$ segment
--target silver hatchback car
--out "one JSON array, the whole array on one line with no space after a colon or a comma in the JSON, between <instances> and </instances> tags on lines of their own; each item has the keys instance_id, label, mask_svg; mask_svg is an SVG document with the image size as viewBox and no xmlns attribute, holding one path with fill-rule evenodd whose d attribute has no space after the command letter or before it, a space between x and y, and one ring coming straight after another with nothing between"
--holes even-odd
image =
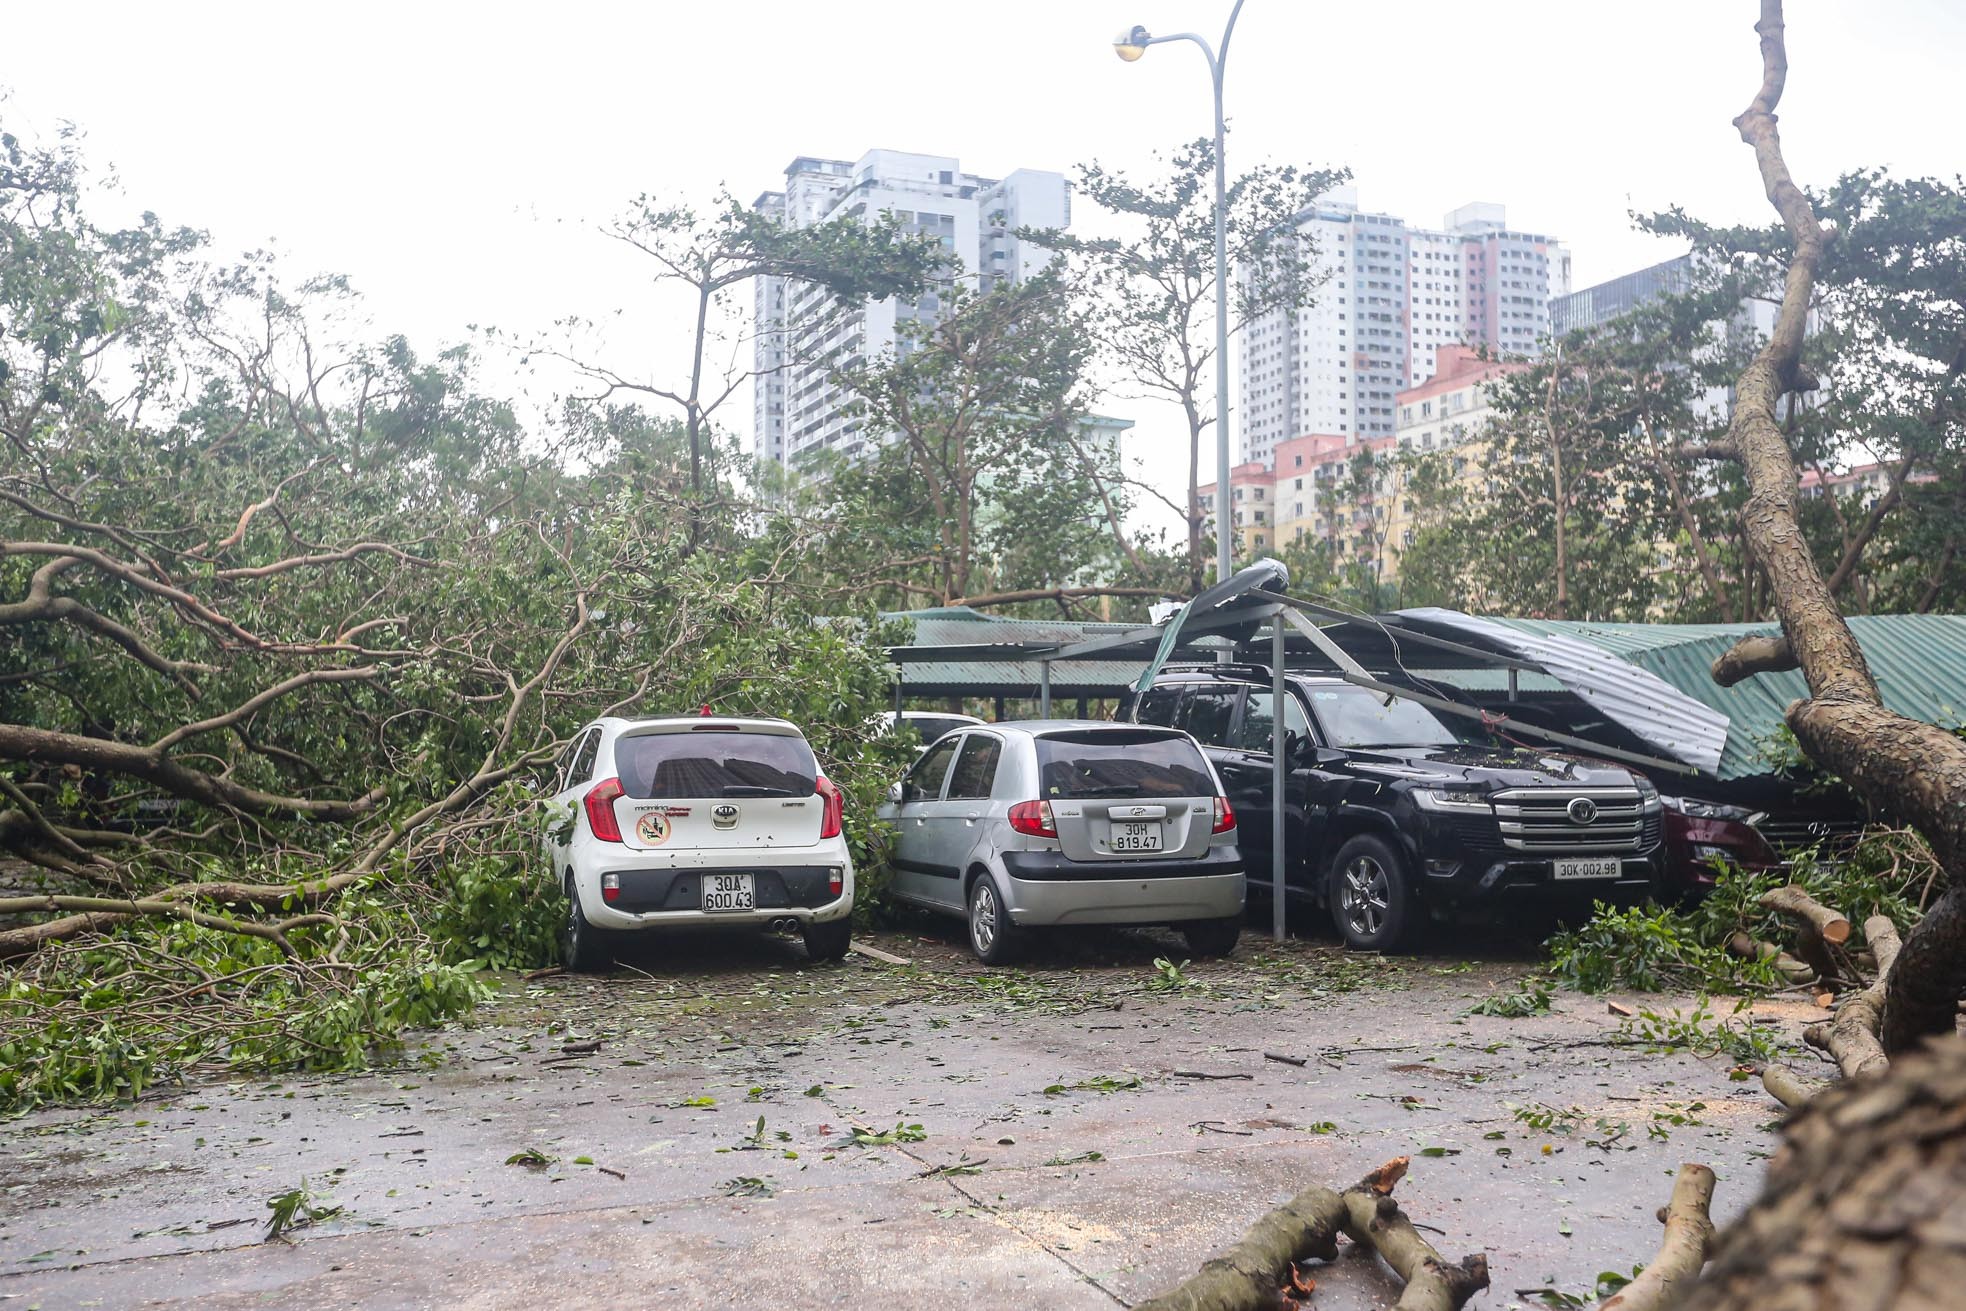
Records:
<instances>
[{"instance_id":1,"label":"silver hatchback car","mask_svg":"<svg viewBox=\"0 0 1966 1311\"><path fill-rule=\"evenodd\" d=\"M933 912L967 918L972 949L987 964L1009 961L1029 928L1080 924L1176 926L1197 955L1225 955L1236 946L1246 892L1233 812L1211 764L1192 738L1176 729L1098 721L1036 721L983 725L948 734L924 752L878 813L896 827L891 896Z\"/></svg>"}]
</instances>

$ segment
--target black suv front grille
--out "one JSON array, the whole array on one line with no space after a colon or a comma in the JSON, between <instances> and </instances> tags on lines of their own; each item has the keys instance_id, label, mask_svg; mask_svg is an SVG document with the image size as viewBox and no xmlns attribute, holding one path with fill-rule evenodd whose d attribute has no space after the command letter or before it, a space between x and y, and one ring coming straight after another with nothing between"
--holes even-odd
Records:
<instances>
[{"instance_id":1,"label":"black suv front grille","mask_svg":"<svg viewBox=\"0 0 1966 1311\"><path fill-rule=\"evenodd\" d=\"M1539 853L1610 853L1642 850L1645 844L1645 817L1639 792L1633 788L1540 788L1505 790L1492 795L1503 843L1512 850Z\"/></svg>"}]
</instances>

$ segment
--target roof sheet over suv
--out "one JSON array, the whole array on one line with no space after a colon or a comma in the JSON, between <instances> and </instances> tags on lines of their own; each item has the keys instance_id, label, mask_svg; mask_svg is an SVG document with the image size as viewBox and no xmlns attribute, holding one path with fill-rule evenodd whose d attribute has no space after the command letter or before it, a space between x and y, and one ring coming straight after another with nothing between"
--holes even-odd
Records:
<instances>
[{"instance_id":1,"label":"roof sheet over suv","mask_svg":"<svg viewBox=\"0 0 1966 1311\"><path fill-rule=\"evenodd\" d=\"M1714 774L1720 769L1729 735L1729 716L1679 689L1671 682L1573 633L1518 627L1521 621L1479 618L1440 608L1400 610L1399 617L1443 635L1479 638L1505 652L1536 663L1577 696L1663 754Z\"/></svg>"},{"instance_id":2,"label":"roof sheet over suv","mask_svg":"<svg viewBox=\"0 0 1966 1311\"><path fill-rule=\"evenodd\" d=\"M1663 625L1495 618L1480 621L1530 636L1586 643L1719 713L1726 721L1725 743L1716 771L1723 780L1771 773L1767 746L1780 735L1787 705L1808 693L1800 672L1762 674L1726 689L1711 681L1711 661L1744 635L1777 633L1776 624ZM1858 615L1846 619L1871 668L1886 706L1902 714L1949 728L1966 721L1966 615ZM1455 612L1412 612L1415 617L1453 616Z\"/></svg>"}]
</instances>

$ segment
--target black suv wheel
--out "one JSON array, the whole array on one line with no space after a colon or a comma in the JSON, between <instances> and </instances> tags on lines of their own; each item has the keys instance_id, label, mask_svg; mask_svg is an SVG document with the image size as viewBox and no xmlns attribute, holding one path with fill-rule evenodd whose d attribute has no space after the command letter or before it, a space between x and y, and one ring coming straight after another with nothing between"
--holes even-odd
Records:
<instances>
[{"instance_id":1,"label":"black suv wheel","mask_svg":"<svg viewBox=\"0 0 1966 1311\"><path fill-rule=\"evenodd\" d=\"M1397 853L1382 838L1361 834L1342 845L1333 863L1328 898L1334 924L1348 946L1360 950L1387 951L1396 947L1406 936L1412 904L1411 889Z\"/></svg>"}]
</instances>

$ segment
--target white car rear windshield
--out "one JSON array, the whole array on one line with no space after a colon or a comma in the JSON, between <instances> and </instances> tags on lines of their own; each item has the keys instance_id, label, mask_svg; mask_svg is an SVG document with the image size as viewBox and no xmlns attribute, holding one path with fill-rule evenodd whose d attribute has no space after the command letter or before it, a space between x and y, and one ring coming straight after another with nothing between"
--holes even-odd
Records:
<instances>
[{"instance_id":1,"label":"white car rear windshield","mask_svg":"<svg viewBox=\"0 0 1966 1311\"><path fill-rule=\"evenodd\" d=\"M626 795L633 798L690 799L777 796L810 796L815 792L816 764L808 744L800 737L725 730L699 730L629 735L618 740L615 751L618 778Z\"/></svg>"},{"instance_id":2,"label":"white car rear windshield","mask_svg":"<svg viewBox=\"0 0 1966 1311\"><path fill-rule=\"evenodd\" d=\"M1043 799L1130 797L1211 797L1216 792L1204 758L1190 739L1160 730L1097 730L1080 733L1050 734L1036 741Z\"/></svg>"}]
</instances>

